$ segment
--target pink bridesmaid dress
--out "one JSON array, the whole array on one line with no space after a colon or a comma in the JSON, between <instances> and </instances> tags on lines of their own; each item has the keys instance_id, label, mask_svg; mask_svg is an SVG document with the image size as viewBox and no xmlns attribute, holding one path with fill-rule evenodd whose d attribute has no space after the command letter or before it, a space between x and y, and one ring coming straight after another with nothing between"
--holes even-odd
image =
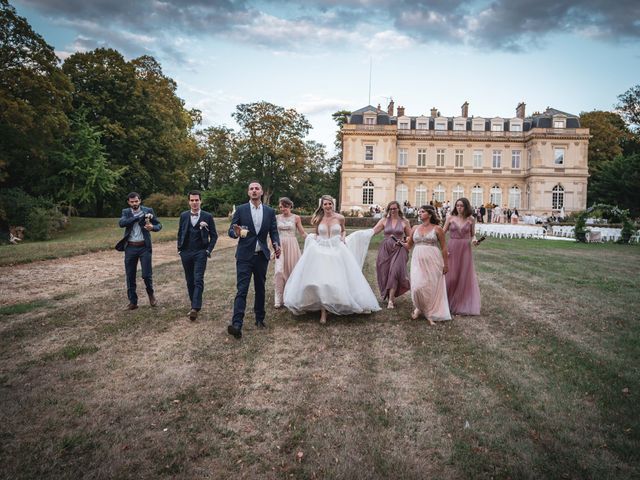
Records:
<instances>
[{"instance_id":1,"label":"pink bridesmaid dress","mask_svg":"<svg viewBox=\"0 0 640 480\"><path fill-rule=\"evenodd\" d=\"M414 246L411 262L410 276L411 296L414 306L418 310L427 318L432 321L440 321L451 320L447 296L445 277L443 273L444 262L435 229L423 236L418 233L418 229L416 229L413 236Z\"/></svg>"},{"instance_id":2,"label":"pink bridesmaid dress","mask_svg":"<svg viewBox=\"0 0 640 480\"><path fill-rule=\"evenodd\" d=\"M275 266L274 280L275 286L275 307L283 306L283 294L287 280L301 256L301 253L296 235L296 226L294 217L287 219L281 216L277 216L277 225L281 246L281 256L275 260Z\"/></svg>"},{"instance_id":3,"label":"pink bridesmaid dress","mask_svg":"<svg viewBox=\"0 0 640 480\"><path fill-rule=\"evenodd\" d=\"M479 286L474 266L471 241L471 223L466 221L461 229L456 222L451 221L449 229L450 237L448 242L449 262L449 270L446 276L447 293L451 313L457 315L480 315L481 302Z\"/></svg>"}]
</instances>

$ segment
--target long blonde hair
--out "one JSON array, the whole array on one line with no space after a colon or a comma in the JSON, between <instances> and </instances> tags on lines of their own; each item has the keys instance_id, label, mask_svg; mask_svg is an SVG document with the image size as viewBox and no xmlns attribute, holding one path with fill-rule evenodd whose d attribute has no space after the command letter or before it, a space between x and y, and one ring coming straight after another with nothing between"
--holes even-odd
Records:
<instances>
[{"instance_id":1,"label":"long blonde hair","mask_svg":"<svg viewBox=\"0 0 640 480\"><path fill-rule=\"evenodd\" d=\"M333 197L329 195L323 195L320 200L320 204L314 213L311 221L313 225L319 224L322 220L324 216L323 203L327 200L331 202L335 210L335 205Z\"/></svg>"}]
</instances>

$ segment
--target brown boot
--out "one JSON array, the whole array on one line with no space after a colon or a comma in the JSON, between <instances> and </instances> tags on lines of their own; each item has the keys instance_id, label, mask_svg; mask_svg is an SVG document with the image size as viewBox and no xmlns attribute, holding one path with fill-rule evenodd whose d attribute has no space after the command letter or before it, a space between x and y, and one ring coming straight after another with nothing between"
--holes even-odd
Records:
<instances>
[{"instance_id":1,"label":"brown boot","mask_svg":"<svg viewBox=\"0 0 640 480\"><path fill-rule=\"evenodd\" d=\"M155 298L154 294L149 294L149 301L151 306L153 307L157 306L157 302L158 304L156 297Z\"/></svg>"},{"instance_id":2,"label":"brown boot","mask_svg":"<svg viewBox=\"0 0 640 480\"><path fill-rule=\"evenodd\" d=\"M195 309L191 309L188 315L188 318L192 321L196 321L198 315L198 311Z\"/></svg>"}]
</instances>

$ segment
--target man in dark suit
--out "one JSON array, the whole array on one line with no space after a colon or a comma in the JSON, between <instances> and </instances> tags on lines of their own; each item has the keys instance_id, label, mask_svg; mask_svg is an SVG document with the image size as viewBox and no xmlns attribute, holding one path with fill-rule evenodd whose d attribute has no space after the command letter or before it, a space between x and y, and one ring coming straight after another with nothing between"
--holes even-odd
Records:
<instances>
[{"instance_id":1,"label":"man in dark suit","mask_svg":"<svg viewBox=\"0 0 640 480\"><path fill-rule=\"evenodd\" d=\"M246 305L246 299L252 275L254 278L255 297L254 306L257 327L265 328L265 286L270 252L267 242L268 234L274 247L276 257L280 256L280 242L277 227L275 210L262 204L261 199L263 191L260 183L254 181L249 184L248 193L250 199L248 203L239 206L234 213L228 233L231 238L239 238L236 252L237 292L234 302L234 307L232 321L228 328L228 333L239 339L242 335L242 328Z\"/></svg>"},{"instance_id":2,"label":"man in dark suit","mask_svg":"<svg viewBox=\"0 0 640 480\"><path fill-rule=\"evenodd\" d=\"M201 210L201 194L197 191L192 191L188 194L190 209L182 213L180 217L177 241L177 246L184 270L191 306L188 316L190 320L195 321L202 306L202 297L204 286L204 275L207 263L218 237L213 217L210 213Z\"/></svg>"},{"instance_id":3,"label":"man in dark suit","mask_svg":"<svg viewBox=\"0 0 640 480\"><path fill-rule=\"evenodd\" d=\"M136 273L138 261L140 261L142 269L142 275L151 306L157 306L157 301L154 295L152 277L152 246L150 232L158 232L163 227L156 217L152 209L141 205L140 195L135 192L130 192L127 201L130 208L123 209L119 223L120 228L125 228L125 232L123 237L116 246L116 250L124 251L125 255L124 260L129 303L126 309L133 310L138 308L138 297L136 291Z\"/></svg>"}]
</instances>

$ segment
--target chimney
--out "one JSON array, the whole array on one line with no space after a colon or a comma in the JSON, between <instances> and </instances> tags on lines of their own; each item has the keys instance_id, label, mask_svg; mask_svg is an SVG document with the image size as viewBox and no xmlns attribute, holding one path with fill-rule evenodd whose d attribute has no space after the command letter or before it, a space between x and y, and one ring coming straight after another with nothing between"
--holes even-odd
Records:
<instances>
[{"instance_id":1,"label":"chimney","mask_svg":"<svg viewBox=\"0 0 640 480\"><path fill-rule=\"evenodd\" d=\"M521 119L524 119L525 117L525 109L526 105L524 102L520 102L517 106L516 111L516 116Z\"/></svg>"},{"instance_id":2,"label":"chimney","mask_svg":"<svg viewBox=\"0 0 640 480\"><path fill-rule=\"evenodd\" d=\"M468 118L468 113L469 103L466 101L465 101L461 108L461 116L467 118Z\"/></svg>"},{"instance_id":3,"label":"chimney","mask_svg":"<svg viewBox=\"0 0 640 480\"><path fill-rule=\"evenodd\" d=\"M404 116L405 112L405 108L403 106L399 106L397 110L397 116L399 117Z\"/></svg>"},{"instance_id":4,"label":"chimney","mask_svg":"<svg viewBox=\"0 0 640 480\"><path fill-rule=\"evenodd\" d=\"M388 106L387 112L389 116L393 116L394 114L394 102L391 98L389 105Z\"/></svg>"},{"instance_id":5,"label":"chimney","mask_svg":"<svg viewBox=\"0 0 640 480\"><path fill-rule=\"evenodd\" d=\"M437 108L433 107L431 110L431 117L434 118L438 116L438 112Z\"/></svg>"},{"instance_id":6,"label":"chimney","mask_svg":"<svg viewBox=\"0 0 640 480\"><path fill-rule=\"evenodd\" d=\"M381 106L380 103L378 103L377 108L378 112L379 111L381 110Z\"/></svg>"}]
</instances>

